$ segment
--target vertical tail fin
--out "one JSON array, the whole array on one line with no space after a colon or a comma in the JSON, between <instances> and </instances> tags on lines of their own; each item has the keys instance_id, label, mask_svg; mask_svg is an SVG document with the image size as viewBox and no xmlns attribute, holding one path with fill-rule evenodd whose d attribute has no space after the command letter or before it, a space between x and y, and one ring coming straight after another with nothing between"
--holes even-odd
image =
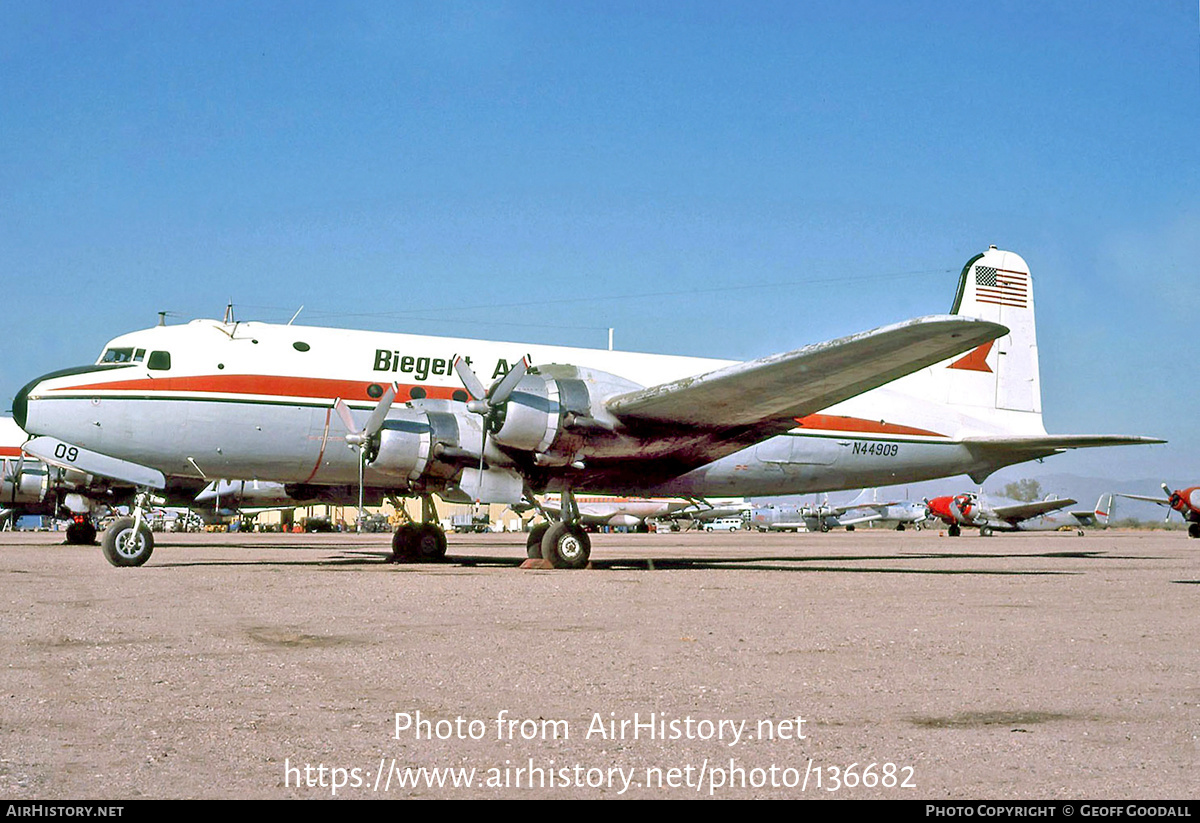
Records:
<instances>
[{"instance_id":1,"label":"vertical tail fin","mask_svg":"<svg viewBox=\"0 0 1200 823\"><path fill-rule=\"evenodd\" d=\"M1101 495L1097 502L1095 509L1095 513L1097 521L1101 526L1108 527L1112 513L1114 498L1113 493L1107 493Z\"/></svg>"},{"instance_id":2,"label":"vertical tail fin","mask_svg":"<svg viewBox=\"0 0 1200 823\"><path fill-rule=\"evenodd\" d=\"M1040 383L1032 282L1028 266L1019 255L992 247L971 259L963 269L952 309L953 314L976 317L1005 325L1011 330L1008 334L948 362L943 371L948 382L948 401L969 416L982 419L1004 431L1016 434L1045 434L1041 413Z\"/></svg>"}]
</instances>

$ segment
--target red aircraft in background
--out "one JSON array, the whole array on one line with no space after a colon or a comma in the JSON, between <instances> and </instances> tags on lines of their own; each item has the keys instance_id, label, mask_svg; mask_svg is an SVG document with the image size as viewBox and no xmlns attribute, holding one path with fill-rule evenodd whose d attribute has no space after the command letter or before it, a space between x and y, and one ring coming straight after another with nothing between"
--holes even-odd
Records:
<instances>
[{"instance_id":1,"label":"red aircraft in background","mask_svg":"<svg viewBox=\"0 0 1200 823\"><path fill-rule=\"evenodd\" d=\"M981 536L989 536L996 531L1047 531L1070 528L1082 535L1085 526L1107 525L1111 507L1111 494L1102 495L1098 501L1094 511L1061 511L1078 502L1072 498L1049 498L1044 500L1000 506L993 506L983 501L979 494L965 493L960 495L938 497L925 501L931 517L941 520L948 525L948 534L953 537L960 535L962 526L979 528Z\"/></svg>"},{"instance_id":2,"label":"red aircraft in background","mask_svg":"<svg viewBox=\"0 0 1200 823\"><path fill-rule=\"evenodd\" d=\"M1162 487L1168 497L1164 498L1120 493L1119 496L1137 500L1152 502L1178 512L1188 524L1188 535L1192 538L1200 538L1200 486L1196 486L1172 491L1167 484L1163 482ZM1168 521L1171 515L1169 510L1167 517Z\"/></svg>"}]
</instances>

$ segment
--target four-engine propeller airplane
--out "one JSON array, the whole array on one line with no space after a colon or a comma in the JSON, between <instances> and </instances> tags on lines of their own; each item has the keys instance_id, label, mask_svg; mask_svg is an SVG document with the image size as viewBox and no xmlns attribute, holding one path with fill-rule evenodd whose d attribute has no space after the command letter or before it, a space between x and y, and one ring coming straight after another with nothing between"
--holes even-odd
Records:
<instances>
[{"instance_id":1,"label":"four-engine propeller airplane","mask_svg":"<svg viewBox=\"0 0 1200 823\"><path fill-rule=\"evenodd\" d=\"M981 536L988 536L997 531L1051 531L1071 527L1081 536L1085 527L1108 524L1112 503L1112 494L1101 495L1093 511L1062 511L1078 502L1073 499L1048 498L1044 500L1000 506L991 506L977 493L964 493L959 495L936 497L926 501L930 514L948 525L948 534L953 537L960 536L962 526L978 528Z\"/></svg>"},{"instance_id":2,"label":"four-engine propeller airplane","mask_svg":"<svg viewBox=\"0 0 1200 823\"><path fill-rule=\"evenodd\" d=\"M574 494L596 492L701 498L802 493L881 485L966 473L980 481L998 468L1073 448L1163 442L1143 437L1046 434L1042 421L1031 278L1020 256L991 247L963 267L951 315L918 319L748 362L204 319L135 332L112 339L94 365L45 374L26 385L13 401L16 420L32 437L24 450L50 463L111 478L143 490L134 517L119 519L104 535L105 556L115 565L141 565L154 545L141 517L148 492L231 476L313 486L353 484L422 498L424 522L400 527L392 542L397 555L444 556L445 535L433 522L432 493L453 501L514 503L549 490L563 494L563 514L530 542L556 567L586 566L590 550ZM477 371L495 380L486 388Z\"/></svg>"},{"instance_id":3,"label":"four-engine propeller airplane","mask_svg":"<svg viewBox=\"0 0 1200 823\"><path fill-rule=\"evenodd\" d=\"M1188 525L1188 535L1192 538L1200 538L1200 486L1191 487L1172 491L1167 484L1163 482L1162 487L1167 497L1163 498L1120 493L1118 495L1126 498L1151 502L1164 506L1168 508L1167 519L1170 519L1170 511L1178 511Z\"/></svg>"},{"instance_id":4,"label":"four-engine propeller airplane","mask_svg":"<svg viewBox=\"0 0 1200 823\"><path fill-rule=\"evenodd\" d=\"M832 505L827 501L818 504L756 506L750 513L750 526L761 531L793 531L828 532L835 528L845 528L850 531L863 524L886 524L902 532L910 525L919 530L929 515L925 504L906 501L878 501L874 490L864 490L858 497L846 504Z\"/></svg>"}]
</instances>

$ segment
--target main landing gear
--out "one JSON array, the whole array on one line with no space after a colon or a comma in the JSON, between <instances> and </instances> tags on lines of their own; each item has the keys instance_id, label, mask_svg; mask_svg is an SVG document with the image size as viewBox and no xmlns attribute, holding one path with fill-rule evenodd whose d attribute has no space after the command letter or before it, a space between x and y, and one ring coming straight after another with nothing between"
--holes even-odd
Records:
<instances>
[{"instance_id":1,"label":"main landing gear","mask_svg":"<svg viewBox=\"0 0 1200 823\"><path fill-rule=\"evenodd\" d=\"M587 568L590 556L590 537L583 528L576 500L569 490L562 493L561 519L556 522L539 523L530 530L527 540L527 556L531 559L544 559L555 568L578 569ZM528 499L537 507L536 501L532 494L527 494ZM539 506L542 512L549 521L549 515Z\"/></svg>"},{"instance_id":2,"label":"main landing gear","mask_svg":"<svg viewBox=\"0 0 1200 823\"><path fill-rule=\"evenodd\" d=\"M66 543L70 545L94 545L98 533L96 528L87 515L76 515L74 521L66 528Z\"/></svg>"},{"instance_id":3,"label":"main landing gear","mask_svg":"<svg viewBox=\"0 0 1200 823\"><path fill-rule=\"evenodd\" d=\"M119 567L131 567L143 565L152 555L154 540L150 527L145 523L144 511L149 501L149 491L141 489L135 499L133 516L120 517L105 530L101 543L102 552L110 564Z\"/></svg>"},{"instance_id":4,"label":"main landing gear","mask_svg":"<svg viewBox=\"0 0 1200 823\"><path fill-rule=\"evenodd\" d=\"M431 495L423 495L421 499L422 505L422 522L418 523L410 521L402 523L394 534L392 541L393 554L391 558L393 562L440 562L445 559L447 544L445 533L437 523L438 519ZM397 511L404 511L402 507L397 506Z\"/></svg>"}]
</instances>

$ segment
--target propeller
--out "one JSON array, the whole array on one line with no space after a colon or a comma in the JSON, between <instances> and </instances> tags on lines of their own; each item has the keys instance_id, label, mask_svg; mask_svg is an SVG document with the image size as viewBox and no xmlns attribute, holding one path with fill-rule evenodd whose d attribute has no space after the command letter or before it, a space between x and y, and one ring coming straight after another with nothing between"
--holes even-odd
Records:
<instances>
[{"instance_id":1,"label":"propeller","mask_svg":"<svg viewBox=\"0 0 1200 823\"><path fill-rule=\"evenodd\" d=\"M345 441L351 448L357 448L359 453L358 470L358 506L357 531L361 533L364 514L364 478L365 466L378 448L377 438L398 392L398 386L394 381L380 398L364 426L359 430L350 407L340 397L335 400L333 406L346 429Z\"/></svg>"},{"instance_id":2,"label":"propeller","mask_svg":"<svg viewBox=\"0 0 1200 823\"><path fill-rule=\"evenodd\" d=\"M529 359L525 356L487 390L466 361L460 356L454 361L454 369L464 386L474 399L467 403L468 410L479 415L483 418L479 468L480 473L484 468L484 457L489 430L498 428L505 406L520 382L526 375L530 366Z\"/></svg>"},{"instance_id":3,"label":"propeller","mask_svg":"<svg viewBox=\"0 0 1200 823\"><path fill-rule=\"evenodd\" d=\"M1187 517L1182 508L1183 499L1178 491L1173 491L1165 482L1160 485L1167 497L1167 514L1164 522L1169 522L1172 511L1179 511L1186 523Z\"/></svg>"}]
</instances>

